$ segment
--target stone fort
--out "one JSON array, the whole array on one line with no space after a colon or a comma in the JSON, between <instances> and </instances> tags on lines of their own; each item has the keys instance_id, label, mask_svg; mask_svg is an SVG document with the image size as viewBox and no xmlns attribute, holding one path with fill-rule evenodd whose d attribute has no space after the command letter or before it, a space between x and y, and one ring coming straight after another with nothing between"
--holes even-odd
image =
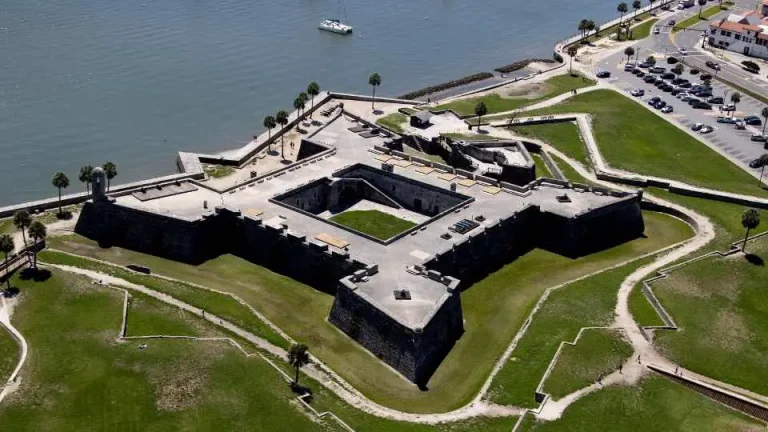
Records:
<instances>
[{"instance_id":1,"label":"stone fort","mask_svg":"<svg viewBox=\"0 0 768 432\"><path fill-rule=\"evenodd\" d=\"M189 177L108 195L104 190L103 171L94 170L94 197L84 205L75 231L106 246L118 246L195 265L224 254L232 254L335 296L327 320L410 381L424 386L464 331L461 292L504 265L537 247L570 257L578 257L643 235L644 227L640 206L642 195L573 184L563 180L536 177L534 164L523 142L423 142L451 155L438 162L403 152L414 137L378 128L363 117L370 103L327 93L314 109L325 114L315 121L291 115L291 124L270 138L257 137L246 147L214 155L180 153L179 166ZM332 221L332 217L350 210L377 210L412 222L411 227L385 240ZM232 166L236 173L218 180L205 175L202 166L213 163ZM281 133L295 138L288 154L278 145ZM399 101L380 101L385 110Z\"/></svg>"}]
</instances>

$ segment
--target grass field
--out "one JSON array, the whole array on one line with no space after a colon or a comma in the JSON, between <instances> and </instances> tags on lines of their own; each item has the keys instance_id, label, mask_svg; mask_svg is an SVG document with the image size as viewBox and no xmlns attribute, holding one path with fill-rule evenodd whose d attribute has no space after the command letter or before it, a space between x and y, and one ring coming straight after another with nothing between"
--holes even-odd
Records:
<instances>
[{"instance_id":1,"label":"grass field","mask_svg":"<svg viewBox=\"0 0 768 432\"><path fill-rule=\"evenodd\" d=\"M536 172L536 178L541 177L554 178L554 177L541 156L537 154L531 154L535 164Z\"/></svg>"},{"instance_id":2,"label":"grass field","mask_svg":"<svg viewBox=\"0 0 768 432\"><path fill-rule=\"evenodd\" d=\"M532 111L530 115L541 115L561 113L590 113L593 117L593 125L597 142L604 157L613 166L633 172L678 180L694 185L746 194L767 196L768 192L757 185L757 180L722 156L632 100L612 90L599 90L578 95L553 107ZM680 161L695 161L695 163L686 163Z\"/></svg>"},{"instance_id":3,"label":"grass field","mask_svg":"<svg viewBox=\"0 0 768 432\"><path fill-rule=\"evenodd\" d=\"M368 234L381 240L386 240L411 228L417 225L416 223L402 219L392 215L376 210L359 210L355 211L346 211L330 218L330 220L360 232Z\"/></svg>"},{"instance_id":4,"label":"grass field","mask_svg":"<svg viewBox=\"0 0 768 432\"><path fill-rule=\"evenodd\" d=\"M5 383L18 362L20 353L20 348L13 336L0 324L0 383Z\"/></svg>"},{"instance_id":5,"label":"grass field","mask_svg":"<svg viewBox=\"0 0 768 432\"><path fill-rule=\"evenodd\" d=\"M660 326L664 325L664 322L642 292L640 283L631 292L628 300L630 312L631 312L634 319L640 326Z\"/></svg>"},{"instance_id":6,"label":"grass field","mask_svg":"<svg viewBox=\"0 0 768 432\"><path fill-rule=\"evenodd\" d=\"M0 422L5 430L146 430L150 431L181 430L254 430L341 431L341 427L330 419L319 421L313 419L293 400L295 396L280 375L258 356L248 358L225 342L144 340L116 342L121 317L122 293L92 284L87 280L55 270L52 277L44 282L13 280L21 292L21 304L15 309L14 322L30 343L30 355L22 373L21 387L0 406ZM313 381L303 377L303 383L315 390L312 405L320 411L331 409L355 430L378 431L509 431L517 418L480 419L434 426L403 423L373 417L347 405ZM209 323L191 314L182 314L173 308L133 292L128 317L128 332L132 335L172 333L200 336L224 336ZM138 349L140 344L147 344L146 349Z\"/></svg>"},{"instance_id":7,"label":"grass field","mask_svg":"<svg viewBox=\"0 0 768 432\"><path fill-rule=\"evenodd\" d=\"M581 175L566 162L555 155L551 154L552 158L565 176L568 181L573 182L584 184L591 184L591 182L587 179Z\"/></svg>"},{"instance_id":8,"label":"grass field","mask_svg":"<svg viewBox=\"0 0 768 432\"><path fill-rule=\"evenodd\" d=\"M616 371L633 352L631 345L626 341L621 333L615 330L599 329L592 329L584 332L575 346L565 345L555 366L542 388L556 400L594 383L600 377Z\"/></svg>"},{"instance_id":9,"label":"grass field","mask_svg":"<svg viewBox=\"0 0 768 432\"><path fill-rule=\"evenodd\" d=\"M603 431L658 432L679 431L683 432L720 431L744 432L765 430L765 425L706 398L682 386L659 376L653 375L634 386L612 386L578 400L565 411L564 416L554 422L538 422L531 416L526 416L520 430L527 432L582 432Z\"/></svg>"},{"instance_id":10,"label":"grass field","mask_svg":"<svg viewBox=\"0 0 768 432\"><path fill-rule=\"evenodd\" d=\"M445 164L446 162L441 156L434 154L430 154L417 150L412 147L407 145L403 145L403 152L410 156L414 156L429 160L431 161Z\"/></svg>"},{"instance_id":11,"label":"grass field","mask_svg":"<svg viewBox=\"0 0 768 432\"><path fill-rule=\"evenodd\" d=\"M688 227L677 220L659 214L645 213L647 236L608 250L578 259L570 259L541 250L535 250L504 267L462 293L462 304L465 321L465 332L428 383L429 391L422 391L400 377L339 331L326 320L334 297L232 256L223 256L198 266L192 266L116 248L102 249L92 242L76 236L51 239L51 247L103 259L123 265L131 263L150 266L155 273L192 281L213 288L235 293L298 341L307 344L314 354L367 396L381 404L412 412L436 412L454 409L464 405L475 395L490 372L494 362L507 346L545 289L674 243L689 235Z\"/></svg>"},{"instance_id":12,"label":"grass field","mask_svg":"<svg viewBox=\"0 0 768 432\"><path fill-rule=\"evenodd\" d=\"M397 133L402 133L404 130L402 126L403 124L408 122L408 117L404 114L397 112L398 113L393 113L378 119L376 123L389 129Z\"/></svg>"},{"instance_id":13,"label":"grass field","mask_svg":"<svg viewBox=\"0 0 768 432\"><path fill-rule=\"evenodd\" d=\"M658 22L657 17L652 19L648 20L641 24L631 29L633 40L640 40L645 38L649 36L652 28L656 22Z\"/></svg>"},{"instance_id":14,"label":"grass field","mask_svg":"<svg viewBox=\"0 0 768 432\"><path fill-rule=\"evenodd\" d=\"M701 10L701 17L699 17L699 14L693 15L681 21L675 25L672 31L674 33L681 31L703 21L707 21L713 16L721 12L728 10L728 7L722 7L719 5L714 5L714 6Z\"/></svg>"},{"instance_id":15,"label":"grass field","mask_svg":"<svg viewBox=\"0 0 768 432\"><path fill-rule=\"evenodd\" d=\"M535 138L545 142L586 166L590 166L590 162L587 153L585 145L579 133L579 129L574 122L559 122L546 124L519 126L512 127L513 132L521 136Z\"/></svg>"},{"instance_id":16,"label":"grass field","mask_svg":"<svg viewBox=\"0 0 768 432\"><path fill-rule=\"evenodd\" d=\"M763 394L768 394L768 370L765 366L765 354L768 350L768 304L765 300L768 272L762 260L768 259L768 237L748 244L748 251L758 258L752 264L741 253L727 258L709 258L691 264L671 273L668 277L653 284L654 292L681 329L675 332L657 332L655 343L670 359L695 372Z\"/></svg>"},{"instance_id":17,"label":"grass field","mask_svg":"<svg viewBox=\"0 0 768 432\"><path fill-rule=\"evenodd\" d=\"M39 254L40 259L46 262L90 269L121 278L130 282L135 283L172 296L195 307L204 308L210 312L235 324L242 327L276 345L288 349L289 345L288 341L276 333L247 308L229 296L214 292L197 288L193 286L177 282L140 274L118 267L47 249Z\"/></svg>"},{"instance_id":18,"label":"grass field","mask_svg":"<svg viewBox=\"0 0 768 432\"><path fill-rule=\"evenodd\" d=\"M513 110L545 100L572 90L594 85L595 81L579 76L572 76L567 74L555 76L544 81L544 90L540 93L534 95L508 96L502 96L495 93L480 97L456 100L446 104L436 106L433 110L437 111L439 110L450 109L456 112L460 115L470 115L474 116L476 105L481 102L485 103L490 114Z\"/></svg>"},{"instance_id":19,"label":"grass field","mask_svg":"<svg viewBox=\"0 0 768 432\"><path fill-rule=\"evenodd\" d=\"M235 172L235 168L231 166L221 165L206 165L204 168L205 173L209 176L213 178L221 178L229 176Z\"/></svg>"}]
</instances>

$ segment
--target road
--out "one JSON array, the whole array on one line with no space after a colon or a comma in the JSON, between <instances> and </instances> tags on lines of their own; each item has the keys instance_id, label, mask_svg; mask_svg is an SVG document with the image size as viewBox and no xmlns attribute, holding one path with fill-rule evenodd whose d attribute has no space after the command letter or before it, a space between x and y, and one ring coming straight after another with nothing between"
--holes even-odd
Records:
<instances>
[{"instance_id":1,"label":"road","mask_svg":"<svg viewBox=\"0 0 768 432\"><path fill-rule=\"evenodd\" d=\"M716 123L716 119L721 114L717 109L709 110L694 109L684 102L680 101L669 93L663 92L651 84L647 84L640 78L628 72L623 72L623 67L626 62L626 56L619 52L604 59L598 63L597 68L611 72L611 77L606 80L628 93L632 89L645 89L644 101L656 95L674 107L674 113L662 114L669 119L687 128L696 123L702 123L714 127L714 132L706 135L700 135L703 140L725 152L746 169L750 170L748 163L766 152L762 144L750 140L751 134L762 132L762 127L748 127L744 130L736 130L733 125ZM681 20L687 15L698 13L698 8L691 8L685 11L663 14L659 22L660 34L650 36L634 45L638 58L642 60L652 54L657 60L659 66L671 69L672 65L668 65L664 59L667 54L682 57L670 39L668 22L672 19ZM736 117L753 114L759 115L765 104L747 95L742 95L741 101L737 106ZM713 96L723 96L726 100L734 93L734 89L718 81L712 80ZM682 76L694 83L700 81L697 75L691 75L689 66ZM688 46L689 54L686 58L701 56ZM714 72L702 67L703 72ZM768 89L763 89L763 93L768 93Z\"/></svg>"}]
</instances>

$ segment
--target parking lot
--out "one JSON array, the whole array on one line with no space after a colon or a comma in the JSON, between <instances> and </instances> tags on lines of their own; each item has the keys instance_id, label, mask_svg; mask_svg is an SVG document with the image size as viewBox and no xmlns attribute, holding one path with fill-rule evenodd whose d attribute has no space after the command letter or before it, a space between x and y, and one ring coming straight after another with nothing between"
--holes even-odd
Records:
<instances>
[{"instance_id":1,"label":"parking lot","mask_svg":"<svg viewBox=\"0 0 768 432\"><path fill-rule=\"evenodd\" d=\"M644 76L640 77L624 69L626 64L626 56L618 52L600 63L598 69L610 72L611 76L603 80L611 83L628 93L634 90L643 90L643 96L632 96L641 100L646 105L651 98L658 97L667 105L672 107L672 112L662 114L660 109L655 111L689 129L696 123L711 127L711 132L702 127L705 133L698 132L702 139L719 148L748 168L750 162L766 152L764 143L752 141L752 134L762 134L763 130L761 112L764 105L758 101L746 95L741 94L741 102L736 104L736 111L732 113L721 111L722 104L712 104L710 109L697 109L672 95L670 91L664 91L653 83L643 81L650 69L643 69ZM668 75L664 82L671 84L673 78L680 78L688 81L692 87L697 84L703 84L700 78L703 73L714 75L714 69L700 70L698 74L692 74L690 68L686 67L681 75ZM744 129L737 129L734 124L722 123L717 122L718 117L730 115L737 119L752 115L758 116L761 125L746 125ZM722 97L725 104L731 103L730 97L736 91L714 79L710 81L712 97ZM649 56L656 53L641 44L653 42L642 42L634 49L640 49L640 64ZM666 73L670 73L675 64L668 64L663 55L657 57L656 66L664 68ZM680 57L682 53L676 52L669 54ZM698 98L705 101L711 97ZM694 51L686 55L696 55ZM658 73L653 75L659 77L663 75ZM666 37L662 35L651 35L658 37ZM682 91L691 90L683 87Z\"/></svg>"}]
</instances>

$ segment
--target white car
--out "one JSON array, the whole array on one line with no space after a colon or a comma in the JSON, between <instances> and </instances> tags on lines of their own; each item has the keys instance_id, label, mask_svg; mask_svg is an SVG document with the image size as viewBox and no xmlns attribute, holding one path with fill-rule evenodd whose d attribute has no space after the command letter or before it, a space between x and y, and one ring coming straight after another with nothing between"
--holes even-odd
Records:
<instances>
[{"instance_id":1,"label":"white car","mask_svg":"<svg viewBox=\"0 0 768 432\"><path fill-rule=\"evenodd\" d=\"M658 27L654 27L653 35L654 34L660 34L660 29Z\"/></svg>"},{"instance_id":2,"label":"white car","mask_svg":"<svg viewBox=\"0 0 768 432\"><path fill-rule=\"evenodd\" d=\"M643 89L635 89L630 92L630 93L632 96L639 97L644 96L645 92Z\"/></svg>"},{"instance_id":3,"label":"white car","mask_svg":"<svg viewBox=\"0 0 768 432\"><path fill-rule=\"evenodd\" d=\"M676 97L677 98L681 100L690 95L686 92L681 92L677 94Z\"/></svg>"},{"instance_id":4,"label":"white car","mask_svg":"<svg viewBox=\"0 0 768 432\"><path fill-rule=\"evenodd\" d=\"M673 112L673 107L670 105L665 105L661 110L662 113L669 113Z\"/></svg>"},{"instance_id":5,"label":"white car","mask_svg":"<svg viewBox=\"0 0 768 432\"><path fill-rule=\"evenodd\" d=\"M735 104L731 103L727 103L729 104L726 104L721 107L721 111L734 111L735 109Z\"/></svg>"},{"instance_id":6,"label":"white car","mask_svg":"<svg viewBox=\"0 0 768 432\"><path fill-rule=\"evenodd\" d=\"M692 124L691 130L696 131L702 130L701 129L705 126L701 123L698 123L698 122L693 125Z\"/></svg>"},{"instance_id":7,"label":"white car","mask_svg":"<svg viewBox=\"0 0 768 432\"><path fill-rule=\"evenodd\" d=\"M687 49L685 47L681 47L679 50L680 54L684 56L687 55Z\"/></svg>"},{"instance_id":8,"label":"white car","mask_svg":"<svg viewBox=\"0 0 768 432\"><path fill-rule=\"evenodd\" d=\"M702 134L708 134L712 132L713 132L714 129L710 126L704 126L698 131Z\"/></svg>"}]
</instances>

